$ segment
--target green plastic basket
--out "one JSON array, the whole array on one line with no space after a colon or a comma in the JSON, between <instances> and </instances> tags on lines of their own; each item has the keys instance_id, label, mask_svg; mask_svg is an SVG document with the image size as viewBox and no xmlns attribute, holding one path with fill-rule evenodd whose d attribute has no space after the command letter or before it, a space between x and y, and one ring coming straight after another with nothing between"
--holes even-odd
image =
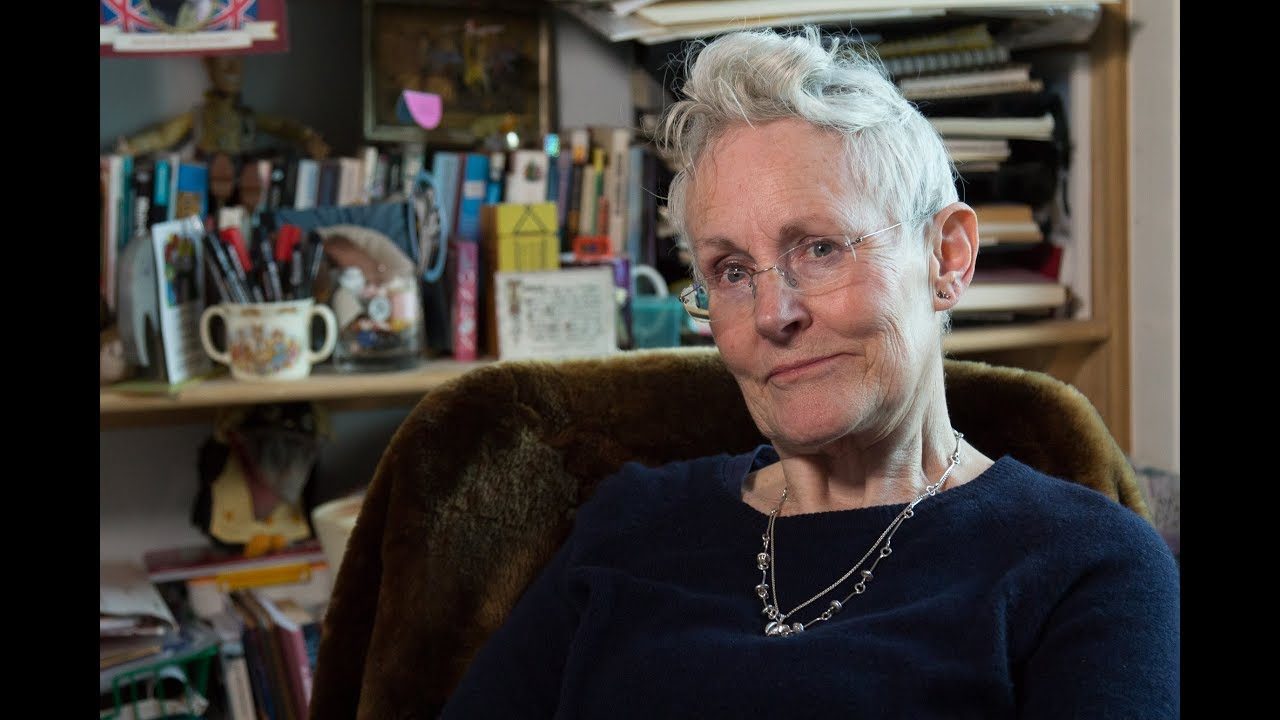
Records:
<instances>
[{"instance_id":1,"label":"green plastic basket","mask_svg":"<svg viewBox=\"0 0 1280 720\"><path fill-rule=\"evenodd\" d=\"M211 665L219 652L219 646L215 644L122 671L111 680L110 693L113 707L100 711L100 720L114 720L141 717L142 705L158 702L160 707L168 711L160 717L169 718L202 718L205 708L199 705L202 701L206 707L207 689ZM176 668L180 670L184 686L184 697L166 698L163 680L174 675L171 671ZM150 684L155 692L146 693L144 689Z\"/></svg>"}]
</instances>

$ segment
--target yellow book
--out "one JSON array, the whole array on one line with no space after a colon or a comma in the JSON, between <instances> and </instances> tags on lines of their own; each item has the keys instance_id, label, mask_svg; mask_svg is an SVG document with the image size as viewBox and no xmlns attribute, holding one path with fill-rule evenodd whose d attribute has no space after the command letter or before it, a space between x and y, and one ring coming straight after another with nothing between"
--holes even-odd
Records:
<instances>
[{"instance_id":1,"label":"yellow book","mask_svg":"<svg viewBox=\"0 0 1280 720\"><path fill-rule=\"evenodd\" d=\"M497 251L496 264L491 271L522 271L552 269L559 269L559 243L556 205L553 201L533 204L500 204L493 207L493 219L494 245Z\"/></svg>"}]
</instances>

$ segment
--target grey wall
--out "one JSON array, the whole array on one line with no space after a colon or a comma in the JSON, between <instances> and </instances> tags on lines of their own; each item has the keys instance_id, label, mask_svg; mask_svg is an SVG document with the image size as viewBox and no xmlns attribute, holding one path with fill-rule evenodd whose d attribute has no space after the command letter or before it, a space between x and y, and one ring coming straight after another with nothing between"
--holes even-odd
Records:
<instances>
[{"instance_id":1,"label":"grey wall","mask_svg":"<svg viewBox=\"0 0 1280 720\"><path fill-rule=\"evenodd\" d=\"M361 141L360 3L349 0L289 0L290 53L245 57L244 101L259 112L291 116L320 131L337 153L352 153ZM102 431L100 435L100 556L103 561L138 561L146 549L203 541L203 536L187 521L198 485L196 466L198 448L210 434L211 426L199 424ZM631 124L630 53L625 46L613 47L570 18L557 16L555 22L557 108L560 127ZM203 69L197 59L103 59L100 63L100 143L107 150L119 135L129 135L197 105L207 85ZM334 413L333 436L324 449L318 466L320 498L334 497L367 483L388 440L409 409L395 408L377 411Z\"/></svg>"},{"instance_id":2,"label":"grey wall","mask_svg":"<svg viewBox=\"0 0 1280 720\"><path fill-rule=\"evenodd\" d=\"M1133 441L1132 455L1138 464L1180 473L1180 210L1180 110L1180 5L1162 0L1134 0L1131 5L1133 28L1131 51L1131 166L1130 191L1132 213L1130 253L1131 284Z\"/></svg>"}]
</instances>

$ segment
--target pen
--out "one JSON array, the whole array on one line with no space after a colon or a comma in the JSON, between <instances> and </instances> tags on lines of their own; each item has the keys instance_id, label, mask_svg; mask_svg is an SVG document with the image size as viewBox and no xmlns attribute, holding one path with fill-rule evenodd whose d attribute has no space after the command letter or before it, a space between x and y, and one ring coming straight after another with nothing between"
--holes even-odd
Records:
<instances>
[{"instance_id":1,"label":"pen","mask_svg":"<svg viewBox=\"0 0 1280 720\"><path fill-rule=\"evenodd\" d=\"M288 280L291 290L291 299L301 299L307 295L304 295L303 280L304 269L303 252L301 247L295 246L291 251L291 255L288 266L289 271L288 276Z\"/></svg>"},{"instance_id":2,"label":"pen","mask_svg":"<svg viewBox=\"0 0 1280 720\"><path fill-rule=\"evenodd\" d=\"M274 257L274 249L272 243L268 237L265 228L259 226L255 231L258 252L260 257L263 289L268 301L274 302L283 300L283 290L278 266Z\"/></svg>"},{"instance_id":3,"label":"pen","mask_svg":"<svg viewBox=\"0 0 1280 720\"><path fill-rule=\"evenodd\" d=\"M319 272L320 265L323 259L323 239L317 231L313 230L308 235L310 255L308 259L308 266L304 275L304 280L307 296L312 296L314 291L314 284Z\"/></svg>"},{"instance_id":4,"label":"pen","mask_svg":"<svg viewBox=\"0 0 1280 720\"><path fill-rule=\"evenodd\" d=\"M220 278L219 289L224 291L224 301L243 303L250 301L235 269L231 264L225 246L213 233L206 232L203 236L207 251L211 258L210 270Z\"/></svg>"},{"instance_id":5,"label":"pen","mask_svg":"<svg viewBox=\"0 0 1280 720\"><path fill-rule=\"evenodd\" d=\"M234 248L230 248L223 244L222 250L232 270L232 274L236 279L236 283L240 289L240 293L244 298L244 302L250 302L252 298L251 290L256 286L249 281L247 269L242 265L239 255Z\"/></svg>"},{"instance_id":6,"label":"pen","mask_svg":"<svg viewBox=\"0 0 1280 720\"><path fill-rule=\"evenodd\" d=\"M219 296L219 302L223 303L230 302L234 302L223 275L215 262L206 263L208 274L212 278Z\"/></svg>"},{"instance_id":7,"label":"pen","mask_svg":"<svg viewBox=\"0 0 1280 720\"><path fill-rule=\"evenodd\" d=\"M246 274L254 269L254 267L249 250L246 246L243 236L238 228L234 227L228 227L220 230L220 236L222 240L233 247L238 258L241 269L245 271Z\"/></svg>"}]
</instances>

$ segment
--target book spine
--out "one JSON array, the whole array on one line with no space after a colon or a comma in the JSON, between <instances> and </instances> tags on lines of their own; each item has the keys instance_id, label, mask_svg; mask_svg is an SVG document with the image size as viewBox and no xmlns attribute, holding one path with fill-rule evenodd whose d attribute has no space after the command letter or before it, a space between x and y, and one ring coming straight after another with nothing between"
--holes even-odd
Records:
<instances>
[{"instance_id":1,"label":"book spine","mask_svg":"<svg viewBox=\"0 0 1280 720\"><path fill-rule=\"evenodd\" d=\"M554 200L557 206L557 225L563 230L567 221L567 212L569 196L571 188L573 164L571 156L567 153L562 152L554 161L558 186L555 192L556 196L548 200Z\"/></svg>"},{"instance_id":2,"label":"book spine","mask_svg":"<svg viewBox=\"0 0 1280 720\"><path fill-rule=\"evenodd\" d=\"M121 174L119 181L120 193L118 197L118 219L116 243L117 251L123 250L133 236L132 224L133 220L132 213L133 202L132 195L134 158L125 154L122 158Z\"/></svg>"},{"instance_id":3,"label":"book spine","mask_svg":"<svg viewBox=\"0 0 1280 720\"><path fill-rule=\"evenodd\" d=\"M179 166L176 190L174 200L176 218L196 216L203 220L208 214L209 175L207 166L202 163L183 163Z\"/></svg>"},{"instance_id":4,"label":"book spine","mask_svg":"<svg viewBox=\"0 0 1280 720\"><path fill-rule=\"evenodd\" d=\"M247 605L254 614L258 623L259 635L263 648L270 682L269 687L274 705L278 711L278 717L288 720L293 720L299 718L294 697L291 691L284 652L276 631L276 625L253 591L246 591L243 595Z\"/></svg>"},{"instance_id":5,"label":"book spine","mask_svg":"<svg viewBox=\"0 0 1280 720\"><path fill-rule=\"evenodd\" d=\"M453 354L455 359L461 361L471 361L477 359L477 324L479 281L479 244L475 242L454 242L453 246L456 253L456 265L455 288L452 323L453 331Z\"/></svg>"},{"instance_id":6,"label":"book spine","mask_svg":"<svg viewBox=\"0 0 1280 720\"><path fill-rule=\"evenodd\" d=\"M171 177L176 170L172 165L169 157L156 157L154 169L154 179L152 191L152 199L147 221L147 228L158 222L163 222L167 220L170 212L170 193L172 184Z\"/></svg>"},{"instance_id":7,"label":"book spine","mask_svg":"<svg viewBox=\"0 0 1280 720\"><path fill-rule=\"evenodd\" d=\"M438 186L437 207L440 215L442 243L447 243L455 235L457 224L457 203L460 178L460 157L456 152L440 151L433 156L431 173Z\"/></svg>"},{"instance_id":8,"label":"book spine","mask_svg":"<svg viewBox=\"0 0 1280 720\"><path fill-rule=\"evenodd\" d=\"M478 242L480 231L480 208L484 201L488 179L489 157L480 153L468 153L465 159L459 197L459 205L456 228L456 238L460 241L474 243Z\"/></svg>"},{"instance_id":9,"label":"book spine","mask_svg":"<svg viewBox=\"0 0 1280 720\"><path fill-rule=\"evenodd\" d=\"M222 666L227 697L230 720L255 720L256 714L247 661L244 656L224 658Z\"/></svg>"},{"instance_id":10,"label":"book spine","mask_svg":"<svg viewBox=\"0 0 1280 720\"><path fill-rule=\"evenodd\" d=\"M643 168L645 148L637 145L629 148L628 154L626 192L626 224L625 243L626 253L633 263L641 263L643 224Z\"/></svg>"},{"instance_id":11,"label":"book spine","mask_svg":"<svg viewBox=\"0 0 1280 720\"><path fill-rule=\"evenodd\" d=\"M595 216L598 206L596 188L597 184L596 179L597 171L594 165L588 164L582 167L579 209L579 217L577 231L574 237L588 237L596 235L596 220Z\"/></svg>"},{"instance_id":12,"label":"book spine","mask_svg":"<svg viewBox=\"0 0 1280 720\"><path fill-rule=\"evenodd\" d=\"M239 593L234 592L229 595L229 605L240 619L242 624L241 640L256 708L270 720L279 720L282 716L274 704L270 686L270 676L265 651L258 631L256 619Z\"/></svg>"},{"instance_id":13,"label":"book spine","mask_svg":"<svg viewBox=\"0 0 1280 720\"><path fill-rule=\"evenodd\" d=\"M1009 63L1011 55L1008 49L1002 46L993 46L985 48L904 56L885 60L884 65L889 74L894 77L909 75L923 75L948 71Z\"/></svg>"},{"instance_id":14,"label":"book spine","mask_svg":"<svg viewBox=\"0 0 1280 720\"><path fill-rule=\"evenodd\" d=\"M338 201L338 197L342 168L339 158L328 158L319 162L319 173L316 202L318 207L333 207Z\"/></svg>"},{"instance_id":15,"label":"book spine","mask_svg":"<svg viewBox=\"0 0 1280 720\"><path fill-rule=\"evenodd\" d=\"M626 128L613 128L610 133L606 171L605 190L608 204L607 219L607 226L611 249L614 254L624 254L628 252L628 192L630 149L632 138L631 131Z\"/></svg>"},{"instance_id":16,"label":"book spine","mask_svg":"<svg viewBox=\"0 0 1280 720\"><path fill-rule=\"evenodd\" d=\"M100 277L100 289L110 309L115 310L117 299L117 267L120 254L117 239L119 221L122 163L122 156L112 154L100 159L100 180L103 192L104 214L101 235L102 273Z\"/></svg>"},{"instance_id":17,"label":"book spine","mask_svg":"<svg viewBox=\"0 0 1280 720\"><path fill-rule=\"evenodd\" d=\"M318 194L319 164L315 159L304 158L297 161L297 174L296 189L293 206L296 210L308 209L316 207Z\"/></svg>"}]
</instances>

